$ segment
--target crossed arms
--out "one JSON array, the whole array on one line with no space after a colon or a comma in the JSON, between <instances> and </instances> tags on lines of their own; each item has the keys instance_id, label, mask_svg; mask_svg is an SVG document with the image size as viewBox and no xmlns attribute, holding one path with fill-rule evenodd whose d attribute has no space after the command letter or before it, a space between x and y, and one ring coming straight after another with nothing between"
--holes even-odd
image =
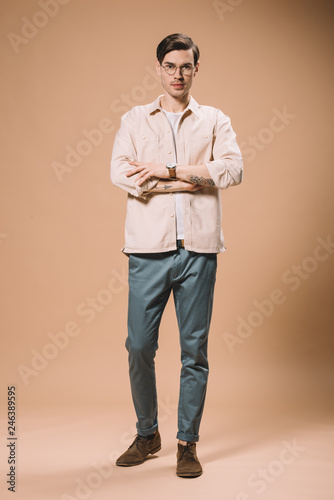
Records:
<instances>
[{"instance_id":1,"label":"crossed arms","mask_svg":"<svg viewBox=\"0 0 334 500\"><path fill-rule=\"evenodd\" d=\"M122 116L121 127L115 138L111 164L111 179L114 185L122 188L135 197L145 198L149 195L156 193L184 191L194 192L206 186L211 188L224 189L230 186L239 184L242 180L243 174L243 167L241 154L235 138L235 134L231 126L229 118L217 109L217 122L215 128L215 139L212 152L211 159L203 164L203 160L200 164L182 165L177 165L176 170L177 180L169 180L169 174L165 164L153 162L147 162L135 161L141 159L139 147L144 144L142 135L140 131L140 120L135 127L136 122L132 117L134 109Z\"/></svg>"},{"instance_id":2,"label":"crossed arms","mask_svg":"<svg viewBox=\"0 0 334 500\"><path fill-rule=\"evenodd\" d=\"M159 179L156 185L144 190L145 193L149 193L176 192L189 191L194 192L200 189L204 186L216 186L206 166L204 165L178 165L176 169L177 178L175 180L169 178L168 170L164 164L139 162L135 161L132 161L128 163L134 167L134 168L127 172L125 176L130 177L137 174L136 182L140 186L148 180L155 178Z\"/></svg>"}]
</instances>

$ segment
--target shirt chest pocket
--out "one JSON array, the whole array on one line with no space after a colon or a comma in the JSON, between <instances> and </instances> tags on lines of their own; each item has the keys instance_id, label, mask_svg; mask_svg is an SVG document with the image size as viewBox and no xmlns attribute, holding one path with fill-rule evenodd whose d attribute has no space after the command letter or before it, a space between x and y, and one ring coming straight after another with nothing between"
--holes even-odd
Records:
<instances>
[{"instance_id":1,"label":"shirt chest pocket","mask_svg":"<svg viewBox=\"0 0 334 500\"><path fill-rule=\"evenodd\" d=\"M205 134L196 134L191 136L190 145L190 160L191 164L199 164L213 159L213 147L215 138L214 134L210 133Z\"/></svg>"},{"instance_id":2,"label":"shirt chest pocket","mask_svg":"<svg viewBox=\"0 0 334 500\"><path fill-rule=\"evenodd\" d=\"M136 140L137 157L137 161L142 162L159 162L159 148L160 142L158 134L152 133L152 131L148 132L142 132L138 131L138 134Z\"/></svg>"}]
</instances>

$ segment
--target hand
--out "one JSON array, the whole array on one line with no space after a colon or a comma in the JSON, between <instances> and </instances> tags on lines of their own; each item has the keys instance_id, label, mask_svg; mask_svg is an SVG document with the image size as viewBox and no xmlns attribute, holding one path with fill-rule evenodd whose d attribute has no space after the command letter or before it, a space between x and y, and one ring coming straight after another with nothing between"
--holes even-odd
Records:
<instances>
[{"instance_id":1,"label":"hand","mask_svg":"<svg viewBox=\"0 0 334 500\"><path fill-rule=\"evenodd\" d=\"M140 185L144 182L152 177L158 178L165 179L169 178L169 174L168 170L164 164L160 164L151 162L150 163L144 162L130 161L129 164L134 166L135 168L126 173L126 176L129 177L133 175L138 174L137 179L137 184Z\"/></svg>"}]
</instances>

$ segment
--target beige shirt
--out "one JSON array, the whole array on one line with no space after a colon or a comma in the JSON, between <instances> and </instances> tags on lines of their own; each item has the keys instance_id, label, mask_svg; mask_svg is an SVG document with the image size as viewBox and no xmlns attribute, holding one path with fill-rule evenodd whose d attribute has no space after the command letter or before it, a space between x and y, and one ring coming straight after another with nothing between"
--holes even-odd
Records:
<instances>
[{"instance_id":1,"label":"beige shirt","mask_svg":"<svg viewBox=\"0 0 334 500\"><path fill-rule=\"evenodd\" d=\"M159 179L146 180L140 187L136 182L137 174L127 178L125 173L133 168L128 161L153 162L167 164L173 160L173 137L170 125L160 105L161 95L153 103L135 107L122 116L120 128L115 138L111 163L111 179L114 184L128 192L125 228L125 244L122 250L125 254L136 253L149 253L164 252L176 249L175 198L174 193L145 193L146 190L156 185ZM215 107L199 105L192 97L180 120L176 146L179 165L194 165L205 164L216 186L204 187L196 192L183 192L184 243L186 250L203 253L218 253L226 250L221 224L221 205L220 190L241 183L243 176L243 161L229 117Z\"/></svg>"}]
</instances>

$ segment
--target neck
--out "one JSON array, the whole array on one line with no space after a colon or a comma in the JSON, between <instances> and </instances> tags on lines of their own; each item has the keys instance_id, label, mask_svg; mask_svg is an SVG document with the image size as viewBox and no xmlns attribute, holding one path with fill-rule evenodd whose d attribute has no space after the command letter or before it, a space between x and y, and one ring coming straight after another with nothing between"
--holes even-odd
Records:
<instances>
[{"instance_id":1,"label":"neck","mask_svg":"<svg viewBox=\"0 0 334 500\"><path fill-rule=\"evenodd\" d=\"M185 110L187 106L189 103L190 98L189 94L187 94L178 98L173 97L168 94L166 95L165 93L161 99L160 104L163 109L170 112L176 113L180 113Z\"/></svg>"}]
</instances>

